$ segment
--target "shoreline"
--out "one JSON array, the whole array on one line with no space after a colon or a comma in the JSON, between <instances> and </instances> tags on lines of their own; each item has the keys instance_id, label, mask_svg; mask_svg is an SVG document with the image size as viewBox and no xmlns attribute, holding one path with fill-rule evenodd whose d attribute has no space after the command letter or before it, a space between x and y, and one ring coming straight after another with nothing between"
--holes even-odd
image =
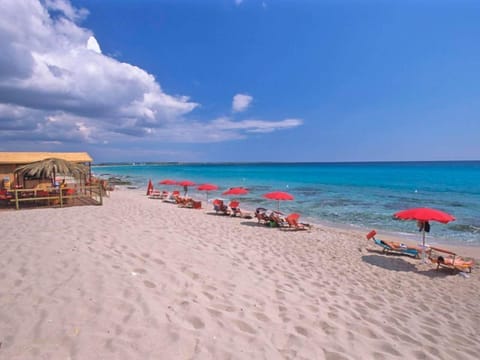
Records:
<instances>
[{"instance_id":1,"label":"shoreline","mask_svg":"<svg viewBox=\"0 0 480 360\"><path fill-rule=\"evenodd\" d=\"M368 232L374 229L378 232L380 238L385 238L386 240L395 241L412 245L421 245L420 233L404 233L378 228L368 228L364 226L348 224L333 223L326 220L316 219L308 217L301 217L301 220L305 220L313 226L328 228L334 230L342 230L354 232L358 234L359 238L366 241L365 237ZM430 234L427 239L426 243L435 246L445 248L458 254L464 257L471 257L476 259L480 259L480 244L452 244L442 239L434 237ZM255 213L255 209L246 206L245 210L251 213ZM211 202L216 197L211 197L207 205L211 208L213 208ZM196 199L202 202L202 204L206 204L206 201L202 198ZM418 237L418 242L414 238L416 234ZM411 221L413 229L415 222ZM140 188L139 188L134 190L144 191Z\"/></svg>"},{"instance_id":2,"label":"shoreline","mask_svg":"<svg viewBox=\"0 0 480 360\"><path fill-rule=\"evenodd\" d=\"M478 356L480 311L477 302L480 289L479 264L466 276L446 270L436 271L434 266L406 256L385 255L366 240L364 231L329 227L318 225L307 231L292 231L258 225L257 220L217 215L208 207L199 210L183 208L147 197L142 189L129 190L118 187L105 200L103 205L9 211L3 212L0 221L5 236L0 243L0 278L2 282L0 293L0 343L0 357L14 360L40 358L61 359L145 359L149 358L182 359L186 358L247 360L263 358L274 359L352 359L364 358L455 359L475 360Z\"/></svg>"}]
</instances>

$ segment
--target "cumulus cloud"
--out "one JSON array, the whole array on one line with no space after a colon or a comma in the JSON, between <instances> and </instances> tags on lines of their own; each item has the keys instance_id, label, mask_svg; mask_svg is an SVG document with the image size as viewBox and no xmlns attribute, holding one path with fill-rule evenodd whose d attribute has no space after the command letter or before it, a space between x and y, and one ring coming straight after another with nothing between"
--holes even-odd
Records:
<instances>
[{"instance_id":1,"label":"cumulus cloud","mask_svg":"<svg viewBox=\"0 0 480 360\"><path fill-rule=\"evenodd\" d=\"M37 121L44 124L34 129L48 128L49 120L61 114L61 124L73 131L80 129L85 138L92 138L96 128L101 128L100 132L113 131L117 128L142 127L144 123L158 126L192 111L198 105L184 96L173 96L165 93L152 75L135 66L120 62L101 53L100 46L91 31L80 27L73 21L83 18L87 12L83 10L74 9L68 1L58 0L48 0L43 4L36 0L5 0L0 3L0 46L3 50L0 56L0 101L4 107L12 107L12 111L22 109L22 113L35 112ZM85 119L79 127L78 118ZM5 122L1 121L0 130L5 126ZM7 125L12 127L11 120Z\"/></svg>"},{"instance_id":2,"label":"cumulus cloud","mask_svg":"<svg viewBox=\"0 0 480 360\"><path fill-rule=\"evenodd\" d=\"M241 112L246 110L252 102L253 98L252 96L244 94L236 94L233 98L232 106L232 110L235 112Z\"/></svg>"},{"instance_id":3,"label":"cumulus cloud","mask_svg":"<svg viewBox=\"0 0 480 360\"><path fill-rule=\"evenodd\" d=\"M1 0L0 5L0 126L0 143L19 141L28 141L46 144L76 143L119 143L140 138L181 142L219 141L245 137L249 133L269 132L299 126L302 121L293 119L278 121L250 120L236 121L221 119L202 121L189 119L198 104L190 100L188 96L175 96L166 93L153 75L134 65L121 62L103 53L95 35L88 29L82 27L77 23L89 15L87 10L74 8L68 0ZM238 94L233 99L233 110L238 113L248 108L253 99L250 95Z\"/></svg>"}]
</instances>

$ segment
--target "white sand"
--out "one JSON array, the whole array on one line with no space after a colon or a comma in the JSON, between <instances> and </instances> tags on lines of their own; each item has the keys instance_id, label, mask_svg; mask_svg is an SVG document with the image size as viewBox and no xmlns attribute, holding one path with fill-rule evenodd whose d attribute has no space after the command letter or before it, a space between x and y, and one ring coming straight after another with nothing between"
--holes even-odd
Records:
<instances>
[{"instance_id":1,"label":"white sand","mask_svg":"<svg viewBox=\"0 0 480 360\"><path fill-rule=\"evenodd\" d=\"M480 352L480 270L477 264L468 278L446 271L437 272L432 265L402 256L388 256L364 249L368 243L363 232L317 227L308 232L291 232L257 225L256 221L209 214L210 210L192 210L150 199L138 190L115 190L104 205L55 209L43 209L0 212L0 359L363 359L478 359ZM478 248L472 250L478 258Z\"/></svg>"}]
</instances>

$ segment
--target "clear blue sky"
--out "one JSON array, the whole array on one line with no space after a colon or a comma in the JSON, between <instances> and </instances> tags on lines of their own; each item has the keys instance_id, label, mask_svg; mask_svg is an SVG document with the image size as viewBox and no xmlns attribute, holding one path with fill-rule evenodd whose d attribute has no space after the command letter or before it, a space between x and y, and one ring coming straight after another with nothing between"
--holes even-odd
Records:
<instances>
[{"instance_id":1,"label":"clear blue sky","mask_svg":"<svg viewBox=\"0 0 480 360\"><path fill-rule=\"evenodd\" d=\"M0 8L0 151L88 151L96 162L118 161L381 161L426 160L479 160L480 155L480 1L402 1L332 0L328 1L208 0L204 1L102 0L24 0L1 0Z\"/></svg>"}]
</instances>

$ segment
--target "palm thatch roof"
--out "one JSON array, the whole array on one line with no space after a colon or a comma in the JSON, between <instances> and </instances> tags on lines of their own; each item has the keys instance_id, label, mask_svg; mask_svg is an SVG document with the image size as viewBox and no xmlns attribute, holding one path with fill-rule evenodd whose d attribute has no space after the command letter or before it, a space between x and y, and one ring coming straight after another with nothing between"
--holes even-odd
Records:
<instances>
[{"instance_id":1,"label":"palm thatch roof","mask_svg":"<svg viewBox=\"0 0 480 360\"><path fill-rule=\"evenodd\" d=\"M93 160L88 153L84 152L68 152L64 153L56 152L0 152L0 164L14 164L16 165L27 164L51 158L57 158L76 163L91 163Z\"/></svg>"},{"instance_id":2,"label":"palm thatch roof","mask_svg":"<svg viewBox=\"0 0 480 360\"><path fill-rule=\"evenodd\" d=\"M14 172L22 176L30 176L40 178L48 178L55 179L57 174L79 176L88 174L89 170L86 166L80 163L76 163L62 159L56 158L50 158L27 164L16 168Z\"/></svg>"}]
</instances>

